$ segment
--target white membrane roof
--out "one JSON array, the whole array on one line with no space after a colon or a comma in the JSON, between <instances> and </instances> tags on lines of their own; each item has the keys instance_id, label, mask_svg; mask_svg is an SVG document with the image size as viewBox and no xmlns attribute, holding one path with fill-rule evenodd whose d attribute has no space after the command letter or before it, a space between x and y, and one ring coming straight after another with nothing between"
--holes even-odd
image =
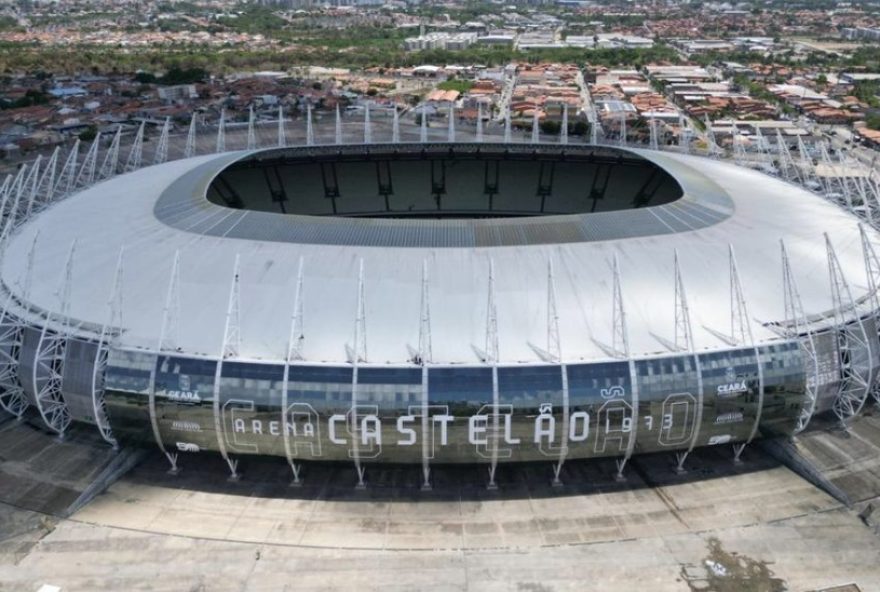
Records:
<instances>
[{"instance_id":1,"label":"white membrane roof","mask_svg":"<svg viewBox=\"0 0 880 592\"><path fill-rule=\"evenodd\" d=\"M678 251L697 350L729 347L709 330L730 333L728 245L733 246L757 342L771 341L779 337L761 324L784 318L779 239L784 239L807 315L826 313L832 304L823 232L828 232L856 300L865 295L867 285L856 217L795 186L755 171L700 157L633 150L664 168L683 185L686 201L722 213L717 218L681 231L592 240L498 246L374 246L229 237L230 231L209 234L209 229L242 212L211 204L200 196L215 174L247 152L205 156L153 166L107 180L58 203L24 224L10 241L0 268L4 284L23 299L28 253L38 232L28 301L40 309L61 313L60 290L67 256L75 240L69 314L76 321L99 326L109 318L107 305L120 248L125 247L121 347L157 347L174 254L180 252L180 317L172 331L178 348L187 354L220 355L235 257L241 260L241 358L283 361L286 354L300 258L304 261L303 295L304 359L314 362L348 362L347 348L353 345L360 264L363 260L367 357L369 364L406 363L418 344L423 262L428 264L433 363L480 363L477 351L485 349L490 261L494 263L500 363L541 362L532 345L547 348L548 261L553 260L563 360L572 361L608 358L595 342L612 343L612 259L618 256L631 354L635 356L665 351L653 334L672 341L674 329L674 251ZM188 215L172 225L156 216L156 202L169 187L196 169L202 193L178 196ZM703 199L698 191L704 182L713 195ZM623 235L627 222L615 213ZM408 221L382 220L384 227Z\"/></svg>"}]
</instances>

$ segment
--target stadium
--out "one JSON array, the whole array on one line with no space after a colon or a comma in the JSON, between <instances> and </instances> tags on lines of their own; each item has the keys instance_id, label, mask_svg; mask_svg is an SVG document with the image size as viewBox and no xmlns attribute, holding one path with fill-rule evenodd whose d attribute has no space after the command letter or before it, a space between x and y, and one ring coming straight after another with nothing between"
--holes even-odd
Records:
<instances>
[{"instance_id":1,"label":"stadium","mask_svg":"<svg viewBox=\"0 0 880 592\"><path fill-rule=\"evenodd\" d=\"M361 484L369 464L420 464L426 488L435 464L486 464L491 487L501 463L546 462L556 482L565 462L598 457L616 458L619 475L633 455L668 451L681 471L695 447L732 445L734 458L756 438L795 435L823 412L847 420L861 411L878 381L877 232L858 217L872 214L868 202L845 207L782 178L705 156L638 148L573 143L451 141L335 143L223 151L140 167L140 154L122 168L109 148L112 174L100 174L96 147L79 164L78 155L25 169L2 186L2 317L0 321L0 402L6 411L62 436L72 421L95 425L109 445L159 446L173 469L219 453L237 479L240 461L253 454L285 458L297 482L304 461L350 462Z\"/></svg>"}]
</instances>

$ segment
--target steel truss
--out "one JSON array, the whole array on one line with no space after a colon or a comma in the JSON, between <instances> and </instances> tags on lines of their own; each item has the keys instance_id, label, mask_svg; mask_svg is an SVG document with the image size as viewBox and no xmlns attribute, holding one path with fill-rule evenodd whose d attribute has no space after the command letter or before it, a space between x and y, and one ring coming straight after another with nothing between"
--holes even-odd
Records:
<instances>
[{"instance_id":1,"label":"steel truss","mask_svg":"<svg viewBox=\"0 0 880 592\"><path fill-rule=\"evenodd\" d=\"M562 482L560 478L561 471L569 452L570 395L566 364L563 361L559 324L559 317L556 296L556 286L553 263L552 259L548 259L547 300L547 361L558 364L560 368L560 372L562 391L562 443L558 451L558 458L553 467L552 486L561 486Z\"/></svg>"},{"instance_id":2,"label":"steel truss","mask_svg":"<svg viewBox=\"0 0 880 592\"><path fill-rule=\"evenodd\" d=\"M428 138L427 129L427 117L424 108L421 113L420 126L420 143L426 143Z\"/></svg>"},{"instance_id":3,"label":"steel truss","mask_svg":"<svg viewBox=\"0 0 880 592\"><path fill-rule=\"evenodd\" d=\"M841 367L841 381L833 407L834 412L843 423L860 412L870 392L872 383L871 352L870 341L841 268L830 238L825 232L825 238L831 287L833 319L837 336L838 351ZM853 311L855 320L847 323L845 311Z\"/></svg>"},{"instance_id":4,"label":"steel truss","mask_svg":"<svg viewBox=\"0 0 880 592\"><path fill-rule=\"evenodd\" d=\"M875 322L875 329L876 333L874 343L880 342L880 297L877 292L880 282L880 263L863 224L859 224L859 228L868 288L868 300L871 310L871 314ZM874 378L871 394L876 404L880 404L880 372Z\"/></svg>"},{"instance_id":5,"label":"steel truss","mask_svg":"<svg viewBox=\"0 0 880 592\"><path fill-rule=\"evenodd\" d=\"M540 133L539 120L537 110L536 108L533 112L533 118L531 132L531 143L535 144L540 142Z\"/></svg>"},{"instance_id":6,"label":"steel truss","mask_svg":"<svg viewBox=\"0 0 880 592\"><path fill-rule=\"evenodd\" d=\"M765 393L763 367L760 352L755 342L753 332L746 302L743 292L735 256L733 245L729 243L728 247L729 263L729 292L730 314L730 334L726 335L707 327L705 329L730 346L748 346L753 349L758 368L758 400L756 416L750 433L745 442L733 444L734 461L739 462L742 453L747 445L751 443L757 435L761 420Z\"/></svg>"},{"instance_id":7,"label":"steel truss","mask_svg":"<svg viewBox=\"0 0 880 592\"><path fill-rule=\"evenodd\" d=\"M221 109L216 138L215 153L222 153L226 151L226 140L225 136L226 130L225 113L225 109Z\"/></svg>"},{"instance_id":8,"label":"steel truss","mask_svg":"<svg viewBox=\"0 0 880 592\"><path fill-rule=\"evenodd\" d=\"M12 302L12 295L11 290L5 302L0 320L0 405L4 410L17 418L21 418L29 405L27 396L24 391L18 377L19 357L21 351L23 336L23 325L18 318L10 314L10 306Z\"/></svg>"},{"instance_id":9,"label":"steel truss","mask_svg":"<svg viewBox=\"0 0 880 592\"><path fill-rule=\"evenodd\" d=\"M180 261L180 253L178 249L174 255L168 289L164 306L157 347L157 352L159 359L164 351L174 351L178 343L178 324L180 316L180 297L179 293L180 285L179 273ZM148 408L153 435L158 447L170 463L169 474L175 474L179 472L177 452L169 452L164 444L159 427L156 405L156 378L158 359L151 369L149 391Z\"/></svg>"},{"instance_id":10,"label":"steel truss","mask_svg":"<svg viewBox=\"0 0 880 592\"><path fill-rule=\"evenodd\" d=\"M294 305L291 317L291 323L283 376L281 415L283 430L285 455L293 474L293 480L292 485L297 486L301 485L301 465L296 462L295 457L296 450L291 447L289 430L290 418L288 413L289 401L289 376L291 364L304 358L302 352L304 338L303 315L303 275L304 259L300 257L298 270Z\"/></svg>"},{"instance_id":11,"label":"steel truss","mask_svg":"<svg viewBox=\"0 0 880 592\"><path fill-rule=\"evenodd\" d=\"M141 168L143 157L143 149L145 126L145 122L142 122L139 127L132 145L123 170L127 172L133 171Z\"/></svg>"},{"instance_id":12,"label":"steel truss","mask_svg":"<svg viewBox=\"0 0 880 592\"><path fill-rule=\"evenodd\" d=\"M360 446L361 430L358 421L359 416L358 409L358 371L360 363L367 361L367 350L366 335L365 312L364 264L361 258L359 265L357 296L357 308L354 326L353 347L348 352L349 358L352 365L352 382L350 432L352 436L352 448L351 453L357 476L356 488L361 489L365 488L364 478L365 474L365 468L362 463L360 455Z\"/></svg>"},{"instance_id":13,"label":"steel truss","mask_svg":"<svg viewBox=\"0 0 880 592\"><path fill-rule=\"evenodd\" d=\"M33 365L34 402L46 426L61 437L70 423L71 418L62 394L66 347L71 332L70 319L70 296L73 280L73 261L76 248L75 239L69 250L59 291L61 308L60 314L48 313L42 327ZM61 325L61 329L49 329L53 321Z\"/></svg>"},{"instance_id":14,"label":"steel truss","mask_svg":"<svg viewBox=\"0 0 880 592\"><path fill-rule=\"evenodd\" d=\"M400 143L400 132L399 113L396 105L394 105L393 110L392 133L392 143Z\"/></svg>"},{"instance_id":15,"label":"steel truss","mask_svg":"<svg viewBox=\"0 0 880 592\"><path fill-rule=\"evenodd\" d=\"M4 304L0 321L0 407L20 419L29 405L28 397L23 388L18 371L25 326L17 316L11 314L10 308L13 302L13 295L11 289ZM39 237L39 231L34 236L27 258L27 266L22 291L22 301L26 307L29 301L30 289L30 280L32 273L36 244ZM0 243L4 243L8 237L5 231Z\"/></svg>"},{"instance_id":16,"label":"steel truss","mask_svg":"<svg viewBox=\"0 0 880 592\"><path fill-rule=\"evenodd\" d=\"M95 137L83 161L78 174L74 183L76 188L82 188L90 186L94 183L97 161L97 157L101 139L101 132L98 132Z\"/></svg>"},{"instance_id":17,"label":"steel truss","mask_svg":"<svg viewBox=\"0 0 880 592\"><path fill-rule=\"evenodd\" d=\"M166 117L162 128L160 134L157 147L154 155L153 164L161 164L167 161L168 155L168 149L170 130L171 126L170 117Z\"/></svg>"},{"instance_id":18,"label":"steel truss","mask_svg":"<svg viewBox=\"0 0 880 592\"><path fill-rule=\"evenodd\" d=\"M363 124L364 128L363 135L365 144L372 144L372 127L370 119L370 104L368 101L364 106L364 117Z\"/></svg>"},{"instance_id":19,"label":"steel truss","mask_svg":"<svg viewBox=\"0 0 880 592\"><path fill-rule=\"evenodd\" d=\"M98 173L98 177L100 180L109 178L115 176L118 171L120 143L121 141L122 126L118 124L117 130L105 155Z\"/></svg>"},{"instance_id":20,"label":"steel truss","mask_svg":"<svg viewBox=\"0 0 880 592\"><path fill-rule=\"evenodd\" d=\"M310 103L308 103L306 111L306 145L311 146L315 144L314 132L313 128L312 117L312 108Z\"/></svg>"},{"instance_id":21,"label":"steel truss","mask_svg":"<svg viewBox=\"0 0 880 592\"><path fill-rule=\"evenodd\" d=\"M560 144L567 145L569 142L568 134L569 118L568 104L564 102L563 106L563 110L562 121L560 129L560 138L559 140Z\"/></svg>"},{"instance_id":22,"label":"steel truss","mask_svg":"<svg viewBox=\"0 0 880 592\"><path fill-rule=\"evenodd\" d=\"M418 358L417 362L421 365L421 385L422 391L421 395L422 461L422 473L423 481L421 487L423 491L431 489L430 475L431 471L430 463L431 445L428 440L430 419L429 414L429 401L428 368L433 359L432 352L429 287L428 263L424 260L422 269L419 340Z\"/></svg>"},{"instance_id":23,"label":"steel truss","mask_svg":"<svg viewBox=\"0 0 880 592\"><path fill-rule=\"evenodd\" d=\"M780 243L783 277L783 292L785 315L784 335L789 338L798 340L802 350L812 367L812 372L807 374L804 402L798 418L795 433L799 433L806 428L815 411L817 402L819 374L819 365L813 332L807 320L784 242L780 238Z\"/></svg>"},{"instance_id":24,"label":"steel truss","mask_svg":"<svg viewBox=\"0 0 880 592\"><path fill-rule=\"evenodd\" d=\"M498 489L495 479L499 454L499 441L501 436L500 415L500 398L498 372L499 344L496 300L495 293L494 262L491 258L489 264L487 319L485 350L485 362L491 365L492 381L492 404L493 420L491 430L491 437L487 439L490 447L490 456L489 479L487 488L491 490Z\"/></svg>"},{"instance_id":25,"label":"steel truss","mask_svg":"<svg viewBox=\"0 0 880 592\"><path fill-rule=\"evenodd\" d=\"M697 401L693 435L686 451L676 453L677 467L676 472L684 472L684 462L695 447L700 433L700 428L702 420L703 402L704 397L702 375L699 358L694 351L695 347L694 342L690 314L680 268L679 256L677 250L674 253L675 295L675 323L674 344L677 350L688 352L692 355L697 378Z\"/></svg>"},{"instance_id":26,"label":"steel truss","mask_svg":"<svg viewBox=\"0 0 880 592\"><path fill-rule=\"evenodd\" d=\"M257 145L256 141L255 126L255 116L252 104L249 108L248 120L247 135L247 144L246 146L248 150L254 150Z\"/></svg>"},{"instance_id":27,"label":"steel truss","mask_svg":"<svg viewBox=\"0 0 880 592\"><path fill-rule=\"evenodd\" d=\"M220 357L216 364L213 389L213 414L215 431L219 452L230 468L230 481L237 481L240 477L238 470L238 460L231 458L227 450L225 439L225 432L221 414L220 394L223 364L225 360L239 357L241 344L240 321L241 308L240 301L240 256L236 255L230 292L226 315L224 331Z\"/></svg>"},{"instance_id":28,"label":"steel truss","mask_svg":"<svg viewBox=\"0 0 880 592\"><path fill-rule=\"evenodd\" d=\"M192 115L188 129L186 142L184 150L184 158L189 158L195 156L197 147L196 143L197 123L197 116L195 112Z\"/></svg>"},{"instance_id":29,"label":"steel truss","mask_svg":"<svg viewBox=\"0 0 880 592\"><path fill-rule=\"evenodd\" d=\"M456 142L455 110L453 105L451 104L449 108L448 115L447 141L451 143Z\"/></svg>"},{"instance_id":30,"label":"steel truss","mask_svg":"<svg viewBox=\"0 0 880 592\"><path fill-rule=\"evenodd\" d=\"M122 325L122 304L123 268L124 247L120 249L108 303L108 319L102 326L96 350L95 359L92 370L91 393L94 420L103 439L115 449L118 449L118 443L113 435L105 400L105 379L110 347L110 341L114 334Z\"/></svg>"}]
</instances>

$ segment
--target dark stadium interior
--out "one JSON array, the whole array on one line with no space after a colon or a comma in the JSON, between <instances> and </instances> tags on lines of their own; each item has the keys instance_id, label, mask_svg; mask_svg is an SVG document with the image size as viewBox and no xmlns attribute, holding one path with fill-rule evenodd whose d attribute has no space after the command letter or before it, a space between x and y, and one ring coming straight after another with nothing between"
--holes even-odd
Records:
<instances>
[{"instance_id":1,"label":"dark stadium interior","mask_svg":"<svg viewBox=\"0 0 880 592\"><path fill-rule=\"evenodd\" d=\"M233 208L301 215L379 218L493 218L558 215L614 211L666 204L680 198L683 190L665 170L631 152L602 147L526 145L516 147L482 144L435 144L417 145L323 146L308 149L264 151L228 166L210 185L207 196L211 202Z\"/></svg>"}]
</instances>

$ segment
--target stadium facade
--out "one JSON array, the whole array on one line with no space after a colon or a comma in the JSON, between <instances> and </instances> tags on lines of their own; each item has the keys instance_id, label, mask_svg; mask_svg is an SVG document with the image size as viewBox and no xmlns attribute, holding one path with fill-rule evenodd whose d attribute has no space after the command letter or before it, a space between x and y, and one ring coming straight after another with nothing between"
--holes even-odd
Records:
<instances>
[{"instance_id":1,"label":"stadium facade","mask_svg":"<svg viewBox=\"0 0 880 592\"><path fill-rule=\"evenodd\" d=\"M556 475L567 460L613 456L621 472L632 454L675 452L679 468L695 447L732 444L736 456L756 438L797 433L818 413L833 412L843 421L858 413L875 391L878 375L877 232L850 212L796 185L752 169L698 156L609 146L444 142L310 146L224 152L138 168L71 192L65 199L40 198L44 175L22 173L3 186L2 315L0 322L0 402L6 410L63 434L72 420L96 425L108 443L131 442L161 447L174 468L203 454L221 454L235 477L241 457L258 454L287 458L297 480L302 461L352 462L361 481L369 463L421 464L427 485L435 463L486 463L492 484L498 463L546 460ZM53 186L79 175L76 165L49 182Z\"/></svg>"}]
</instances>

